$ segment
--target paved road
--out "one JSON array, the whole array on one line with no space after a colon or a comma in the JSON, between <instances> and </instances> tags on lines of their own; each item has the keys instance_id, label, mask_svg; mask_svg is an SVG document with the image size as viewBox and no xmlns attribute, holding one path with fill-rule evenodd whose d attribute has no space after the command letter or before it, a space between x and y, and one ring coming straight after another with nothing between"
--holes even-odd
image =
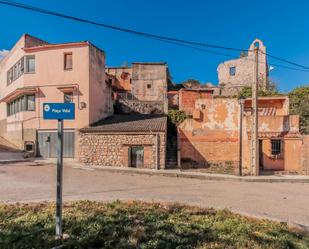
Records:
<instances>
[{"instance_id":1,"label":"paved road","mask_svg":"<svg viewBox=\"0 0 309 249\"><path fill-rule=\"evenodd\" d=\"M97 170L83 170L66 166L64 170L64 201L87 199L103 201L118 200L133 200L178 202L205 207L227 208L233 211L253 216L270 218L309 226L309 183L257 183L243 182L211 181L195 179L179 178L160 176L136 175L125 173L115 173ZM0 165L0 203L55 200L55 187L56 171L53 165L34 166L34 163L22 163L13 165Z\"/></svg>"}]
</instances>

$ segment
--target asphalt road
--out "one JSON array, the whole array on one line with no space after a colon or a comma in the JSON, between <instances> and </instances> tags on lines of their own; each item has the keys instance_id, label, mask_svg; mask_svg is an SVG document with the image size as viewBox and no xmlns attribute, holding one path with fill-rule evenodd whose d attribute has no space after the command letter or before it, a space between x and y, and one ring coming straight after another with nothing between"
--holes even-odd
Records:
<instances>
[{"instance_id":1,"label":"asphalt road","mask_svg":"<svg viewBox=\"0 0 309 249\"><path fill-rule=\"evenodd\" d=\"M161 176L139 175L124 173L115 173L97 170L83 170L66 166L64 170L64 201L85 200L109 201L114 200L132 200L177 202L205 207L212 207L221 209L226 208L239 213L262 218L267 218L309 226L309 183L265 183L243 182L215 181ZM56 169L54 165L35 166L33 162L8 165L0 165L0 203L24 202L55 201L56 175Z\"/></svg>"}]
</instances>

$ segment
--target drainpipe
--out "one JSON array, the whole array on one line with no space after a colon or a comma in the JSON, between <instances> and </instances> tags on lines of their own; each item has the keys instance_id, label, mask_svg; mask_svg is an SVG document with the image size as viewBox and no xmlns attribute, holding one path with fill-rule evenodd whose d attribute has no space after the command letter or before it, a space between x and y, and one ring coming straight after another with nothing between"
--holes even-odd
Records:
<instances>
[{"instance_id":1,"label":"drainpipe","mask_svg":"<svg viewBox=\"0 0 309 249\"><path fill-rule=\"evenodd\" d=\"M177 126L177 165L180 170L181 167L181 157L180 142L179 129Z\"/></svg>"},{"instance_id":2,"label":"drainpipe","mask_svg":"<svg viewBox=\"0 0 309 249\"><path fill-rule=\"evenodd\" d=\"M155 151L156 155L156 170L159 170L160 169L159 160L159 152L160 154L159 145L159 135L160 134L156 133L155 138L156 142L155 140L156 147L155 145L156 149L156 153Z\"/></svg>"}]
</instances>

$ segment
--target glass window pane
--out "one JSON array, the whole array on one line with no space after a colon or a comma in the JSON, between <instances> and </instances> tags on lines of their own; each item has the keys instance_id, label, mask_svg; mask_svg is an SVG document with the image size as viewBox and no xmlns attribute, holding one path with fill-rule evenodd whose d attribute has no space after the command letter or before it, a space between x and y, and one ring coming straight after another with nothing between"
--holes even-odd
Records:
<instances>
[{"instance_id":1,"label":"glass window pane","mask_svg":"<svg viewBox=\"0 0 309 249\"><path fill-rule=\"evenodd\" d=\"M230 67L230 76L235 76L236 72L236 67Z\"/></svg>"},{"instance_id":2,"label":"glass window pane","mask_svg":"<svg viewBox=\"0 0 309 249\"><path fill-rule=\"evenodd\" d=\"M69 103L73 102L73 93L64 93L64 101L65 103Z\"/></svg>"},{"instance_id":3,"label":"glass window pane","mask_svg":"<svg viewBox=\"0 0 309 249\"><path fill-rule=\"evenodd\" d=\"M27 98L27 111L34 111L35 109L35 96L33 95L28 95Z\"/></svg>"},{"instance_id":4,"label":"glass window pane","mask_svg":"<svg viewBox=\"0 0 309 249\"><path fill-rule=\"evenodd\" d=\"M27 56L26 59L26 70L28 73L32 73L35 72L35 60L34 56Z\"/></svg>"},{"instance_id":5,"label":"glass window pane","mask_svg":"<svg viewBox=\"0 0 309 249\"><path fill-rule=\"evenodd\" d=\"M72 63L73 65L72 58L72 53L66 53L68 54L64 54L64 69L67 70L72 69Z\"/></svg>"}]
</instances>

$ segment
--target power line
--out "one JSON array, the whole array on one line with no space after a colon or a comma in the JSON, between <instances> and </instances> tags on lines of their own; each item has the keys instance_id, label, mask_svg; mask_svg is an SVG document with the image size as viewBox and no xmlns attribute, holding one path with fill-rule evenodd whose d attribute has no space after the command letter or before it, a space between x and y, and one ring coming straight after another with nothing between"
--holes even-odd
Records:
<instances>
[{"instance_id":1,"label":"power line","mask_svg":"<svg viewBox=\"0 0 309 249\"><path fill-rule=\"evenodd\" d=\"M232 55L215 51L205 49L198 47L196 47L180 43L173 42L159 39L151 38L152 39L160 41L167 43L176 45L200 51L214 54L231 58L232 59L239 59L239 57L232 56ZM291 67L278 64L270 63L269 66L273 66L291 70L305 72L309 73L309 70L302 69L296 68ZM254 62L255 60L253 59L249 59L245 57L242 58ZM258 62L261 64L267 64L264 62Z\"/></svg>"},{"instance_id":2,"label":"power line","mask_svg":"<svg viewBox=\"0 0 309 249\"><path fill-rule=\"evenodd\" d=\"M304 66L297 63L292 62L278 57L273 55L271 55L262 51L261 51L262 53L270 57L271 58L275 59L291 64L295 66L301 67L305 69L309 70L309 67Z\"/></svg>"},{"instance_id":3,"label":"power line","mask_svg":"<svg viewBox=\"0 0 309 249\"><path fill-rule=\"evenodd\" d=\"M37 12L59 17L76 21L90 24L107 28L114 30L120 31L137 35L147 38L153 39L172 44L193 49L224 56L234 58L233 56L223 53L215 51L205 49L198 47L194 47L197 46L208 47L212 48L228 50L233 51L253 51L251 50L247 50L236 48L222 46L202 43L186 40L169 37L153 34L148 33L120 27L97 22L80 18L59 13L44 9L29 5L7 0L0 0L0 4L2 4L24 9ZM309 70L309 67L304 66L300 64L260 51L264 54L274 59L282 61L301 68ZM307 71L280 65L275 66L293 70L308 72Z\"/></svg>"},{"instance_id":4,"label":"power line","mask_svg":"<svg viewBox=\"0 0 309 249\"><path fill-rule=\"evenodd\" d=\"M131 29L124 28L116 26L106 24L80 18L64 14L59 13L44 9L12 1L6 0L5 1L1 0L0 3L1 4L12 6L19 8L25 9L46 14L60 17L77 21L107 28L133 34L140 35L147 37L157 38L171 41L184 43L194 45L209 47L213 48L229 50L238 51L244 51L244 49L235 48L222 46L218 45L201 43L191 41L180 39L169 37L143 32Z\"/></svg>"}]
</instances>

